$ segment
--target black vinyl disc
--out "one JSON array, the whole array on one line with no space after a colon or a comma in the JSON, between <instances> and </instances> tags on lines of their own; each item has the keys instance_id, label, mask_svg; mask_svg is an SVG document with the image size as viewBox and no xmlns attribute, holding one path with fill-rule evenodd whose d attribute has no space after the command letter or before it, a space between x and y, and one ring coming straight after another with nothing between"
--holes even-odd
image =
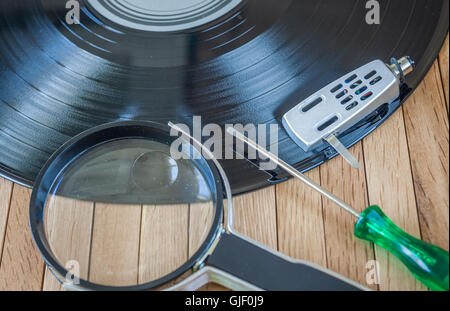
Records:
<instances>
[{"instance_id":1,"label":"black vinyl disc","mask_svg":"<svg viewBox=\"0 0 450 311\"><path fill-rule=\"evenodd\" d=\"M375 59L387 61L392 57L409 56L417 62L416 70L408 76L400 100L382 108L343 135L342 140L348 147L363 138L384 121L419 84L437 56L448 31L449 0L379 0L381 23L368 25L366 18L368 0L219 0L187 1L186 8L168 14L156 7L143 9L144 3L150 5L153 1L133 0L16 0L0 2L0 174L21 184L30 185L49 156L68 139L88 128L107 122L131 119L188 122L192 115L202 116L202 124L215 123L222 125L231 123L280 124L279 156L303 171L321 164L336 154L329 148L324 147L305 154L285 133L281 124L282 115L311 94L346 73ZM284 180L285 176L280 171L262 172L252 162L224 160L224 165L235 193L242 193ZM80 5L79 24L67 24L67 14L74 1Z\"/></svg>"}]
</instances>

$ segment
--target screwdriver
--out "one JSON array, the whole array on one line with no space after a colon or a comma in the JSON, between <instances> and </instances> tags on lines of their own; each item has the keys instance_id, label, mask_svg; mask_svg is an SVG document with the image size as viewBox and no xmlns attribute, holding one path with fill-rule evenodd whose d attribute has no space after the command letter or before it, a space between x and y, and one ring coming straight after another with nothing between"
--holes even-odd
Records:
<instances>
[{"instance_id":1,"label":"screwdriver","mask_svg":"<svg viewBox=\"0 0 450 311\"><path fill-rule=\"evenodd\" d=\"M357 219L354 228L354 234L357 238L372 242L388 251L398 258L410 271L417 279L430 289L436 291L449 291L449 253L438 247L420 240L406 233L392 222L382 211L378 206L370 206L361 213L359 213L350 206L282 160L241 133L232 127L228 127L227 132L248 145L292 175L336 204L352 215Z\"/></svg>"}]
</instances>

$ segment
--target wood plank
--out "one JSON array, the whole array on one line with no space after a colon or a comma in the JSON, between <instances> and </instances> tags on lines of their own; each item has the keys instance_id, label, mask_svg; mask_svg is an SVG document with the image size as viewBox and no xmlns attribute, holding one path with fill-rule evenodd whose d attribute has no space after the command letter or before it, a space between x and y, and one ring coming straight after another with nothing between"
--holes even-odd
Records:
<instances>
[{"instance_id":1,"label":"wood plank","mask_svg":"<svg viewBox=\"0 0 450 311\"><path fill-rule=\"evenodd\" d=\"M447 37L439 56L438 62L439 62L440 71L446 102L447 110L447 114L449 111L449 35L447 35Z\"/></svg>"},{"instance_id":2,"label":"wood plank","mask_svg":"<svg viewBox=\"0 0 450 311\"><path fill-rule=\"evenodd\" d=\"M328 263L328 268L363 285L371 288L375 290L378 288L376 281L366 279L369 261L374 260L375 258L373 246L368 242L362 241L354 237L354 226L356 218L327 199L323 198L325 235ZM343 158L339 156L331 160L320 167L321 181L322 186L351 206L356 210L361 212L368 206L367 191L362 144L360 143L349 149L361 164L361 169L353 169Z\"/></svg>"},{"instance_id":3,"label":"wood plank","mask_svg":"<svg viewBox=\"0 0 450 311\"><path fill-rule=\"evenodd\" d=\"M449 191L449 125L444 93L441 86L439 66L435 63L431 70L414 94L403 107L409 146L414 183L418 207L421 232L423 239L448 250L449 246Z\"/></svg>"},{"instance_id":4,"label":"wood plank","mask_svg":"<svg viewBox=\"0 0 450 311\"><path fill-rule=\"evenodd\" d=\"M190 204L189 209L189 244L188 242L189 248L188 253L189 257L193 256L205 240L211 229L212 224L214 219L215 208L212 202L206 203L200 203Z\"/></svg>"},{"instance_id":5,"label":"wood plank","mask_svg":"<svg viewBox=\"0 0 450 311\"><path fill-rule=\"evenodd\" d=\"M89 280L92 282L105 285L122 286L136 285L138 281L138 267L141 214L142 207L139 205L127 205L96 203L94 209L93 228L89 276Z\"/></svg>"},{"instance_id":6,"label":"wood plank","mask_svg":"<svg viewBox=\"0 0 450 311\"><path fill-rule=\"evenodd\" d=\"M277 226L279 251L294 258L306 260L327 268L327 263L322 210L322 202L320 194L310 188L297 179L292 178L288 181L280 184L276 186ZM320 184L320 170L316 168L305 175Z\"/></svg>"},{"instance_id":7,"label":"wood plank","mask_svg":"<svg viewBox=\"0 0 450 311\"><path fill-rule=\"evenodd\" d=\"M64 287L63 286L47 267L45 267L44 278L44 282L42 286L42 291L65 291Z\"/></svg>"},{"instance_id":8,"label":"wood plank","mask_svg":"<svg viewBox=\"0 0 450 311\"><path fill-rule=\"evenodd\" d=\"M184 204L182 205L146 205L143 207L139 264L139 283L145 283L159 278L165 275L179 267L188 260L188 235L189 213L189 205Z\"/></svg>"},{"instance_id":9,"label":"wood plank","mask_svg":"<svg viewBox=\"0 0 450 311\"><path fill-rule=\"evenodd\" d=\"M44 270L44 263L39 252L34 245L29 226L29 218L28 207L31 190L15 185L13 188L13 192L7 226L0 270L0 290L40 290L42 285Z\"/></svg>"},{"instance_id":10,"label":"wood plank","mask_svg":"<svg viewBox=\"0 0 450 311\"><path fill-rule=\"evenodd\" d=\"M275 187L272 186L261 190L246 194L233 198L234 212L234 229L243 235L275 250L277 250L277 232Z\"/></svg>"},{"instance_id":11,"label":"wood plank","mask_svg":"<svg viewBox=\"0 0 450 311\"><path fill-rule=\"evenodd\" d=\"M363 141L368 192L370 205L379 205L390 219L409 234L420 238L420 231L411 170L404 122L401 107L381 126ZM382 249L376 246L376 258L379 263L380 271L380 282L379 286L381 290L421 290L425 289L395 257Z\"/></svg>"},{"instance_id":12,"label":"wood plank","mask_svg":"<svg viewBox=\"0 0 450 311\"><path fill-rule=\"evenodd\" d=\"M1 262L3 246L4 244L4 239L6 232L7 223L12 191L13 187L13 183L4 179L0 178L0 262Z\"/></svg>"},{"instance_id":13,"label":"wood plank","mask_svg":"<svg viewBox=\"0 0 450 311\"><path fill-rule=\"evenodd\" d=\"M94 204L90 202L76 200L59 196L55 196L50 199L45 212L46 232L54 253L62 265L67 268L67 264L71 261L76 261L78 272L76 276L81 278L87 281L88 276L91 241L92 223L94 208ZM63 289L60 282L56 279L48 269L46 269L43 286L43 290L48 291L55 291Z\"/></svg>"}]
</instances>

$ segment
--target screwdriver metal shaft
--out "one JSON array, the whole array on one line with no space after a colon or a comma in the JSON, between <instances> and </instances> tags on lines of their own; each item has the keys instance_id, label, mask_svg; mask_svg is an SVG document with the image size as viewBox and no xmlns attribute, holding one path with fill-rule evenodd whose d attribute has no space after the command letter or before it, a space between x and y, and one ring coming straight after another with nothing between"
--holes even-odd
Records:
<instances>
[{"instance_id":1,"label":"screwdriver metal shaft","mask_svg":"<svg viewBox=\"0 0 450 311\"><path fill-rule=\"evenodd\" d=\"M227 130L229 134L234 136L238 139L244 142L251 147L256 150L270 160L278 165L287 172L291 175L297 178L310 187L317 191L330 200L354 216L354 217L359 218L361 214L356 211L349 205L313 181L308 178L293 167L287 163L280 159L275 155L253 141L241 133L236 130L232 127L228 127Z\"/></svg>"}]
</instances>

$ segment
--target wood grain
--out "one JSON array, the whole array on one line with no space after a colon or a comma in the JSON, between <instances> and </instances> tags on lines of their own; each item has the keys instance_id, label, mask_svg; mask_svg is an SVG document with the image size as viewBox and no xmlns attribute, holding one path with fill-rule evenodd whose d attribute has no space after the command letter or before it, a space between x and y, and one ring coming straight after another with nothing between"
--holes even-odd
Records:
<instances>
[{"instance_id":1,"label":"wood grain","mask_svg":"<svg viewBox=\"0 0 450 311\"><path fill-rule=\"evenodd\" d=\"M403 109L408 139L409 152L418 207L421 233L423 239L448 250L449 246L449 166L449 125L444 94L441 87L438 65L436 63Z\"/></svg>"},{"instance_id":2,"label":"wood grain","mask_svg":"<svg viewBox=\"0 0 450 311\"><path fill-rule=\"evenodd\" d=\"M13 186L13 193L10 208L1 264L0 267L0 290L40 290L42 285L44 270L44 264L42 259L34 244L29 227L28 204L31 193L31 190L18 186Z\"/></svg>"},{"instance_id":3,"label":"wood grain","mask_svg":"<svg viewBox=\"0 0 450 311\"><path fill-rule=\"evenodd\" d=\"M445 41L442 49L439 55L438 61L439 63L440 71L441 75L441 79L444 91L446 101L447 111L447 115L449 111L449 35L447 35L446 41ZM437 68L433 68L434 71ZM436 82L439 83L439 81Z\"/></svg>"},{"instance_id":4,"label":"wood grain","mask_svg":"<svg viewBox=\"0 0 450 311\"><path fill-rule=\"evenodd\" d=\"M142 207L139 205L118 205L112 204L96 203L94 208L93 227L92 231L91 250L88 279L93 282L104 285L121 286L136 285L138 282L138 267L141 213Z\"/></svg>"},{"instance_id":5,"label":"wood grain","mask_svg":"<svg viewBox=\"0 0 450 311\"><path fill-rule=\"evenodd\" d=\"M212 202L206 203L200 203L190 204L189 209L189 228L188 235L189 241L188 245L189 247L188 253L189 257L193 256L205 240L211 229L215 214L215 208Z\"/></svg>"},{"instance_id":6,"label":"wood grain","mask_svg":"<svg viewBox=\"0 0 450 311\"><path fill-rule=\"evenodd\" d=\"M305 185L300 181L296 179L292 179L276 186L277 226L279 251L294 258L307 260L322 266L326 268L327 264L322 207L321 195ZM310 178L320 184L320 170L317 168L305 174Z\"/></svg>"},{"instance_id":7,"label":"wood grain","mask_svg":"<svg viewBox=\"0 0 450 311\"><path fill-rule=\"evenodd\" d=\"M189 205L172 205L144 206L142 218L141 239L139 262L139 283L145 283L159 278L165 275L179 267L188 260L188 236L189 214Z\"/></svg>"},{"instance_id":8,"label":"wood grain","mask_svg":"<svg viewBox=\"0 0 450 311\"><path fill-rule=\"evenodd\" d=\"M368 271L367 266L371 266L369 261L375 259L373 247L370 243L359 240L353 235L356 218L332 202L324 198L323 201L323 208L326 246L328 261L328 268L376 291L377 287L376 283L370 280L366 280L366 275ZM360 169L354 169L340 156L331 160L320 167L321 179L322 186L343 200L355 209L360 212L365 209L368 205L363 152L361 143L359 143L350 150L362 165Z\"/></svg>"},{"instance_id":9,"label":"wood grain","mask_svg":"<svg viewBox=\"0 0 450 311\"><path fill-rule=\"evenodd\" d=\"M379 128L363 141L366 170L366 174L370 205L379 205L388 217L401 228L410 234L419 238L421 237L413 184L405 127L401 107ZM376 245L376 258L380 266L380 290L418 290L424 288L396 258Z\"/></svg>"},{"instance_id":10,"label":"wood grain","mask_svg":"<svg viewBox=\"0 0 450 311\"><path fill-rule=\"evenodd\" d=\"M72 261L76 261L77 269L76 277L86 280L88 277L92 230L92 222L94 210L94 203L66 198L59 196L54 196L47 204L45 215L46 232L53 251L59 262L66 268L70 265ZM48 269L46 269L43 286L43 290L48 291L53 291L62 290L61 284L52 274Z\"/></svg>"},{"instance_id":11,"label":"wood grain","mask_svg":"<svg viewBox=\"0 0 450 311\"><path fill-rule=\"evenodd\" d=\"M13 183L4 179L0 179L0 263L1 261L3 248L5 233L6 235L6 229L9 211L11 196L13 187Z\"/></svg>"},{"instance_id":12,"label":"wood grain","mask_svg":"<svg viewBox=\"0 0 450 311\"><path fill-rule=\"evenodd\" d=\"M245 236L273 249L277 251L277 231L275 189L275 187L270 187L233 198L234 212L234 229Z\"/></svg>"}]
</instances>

